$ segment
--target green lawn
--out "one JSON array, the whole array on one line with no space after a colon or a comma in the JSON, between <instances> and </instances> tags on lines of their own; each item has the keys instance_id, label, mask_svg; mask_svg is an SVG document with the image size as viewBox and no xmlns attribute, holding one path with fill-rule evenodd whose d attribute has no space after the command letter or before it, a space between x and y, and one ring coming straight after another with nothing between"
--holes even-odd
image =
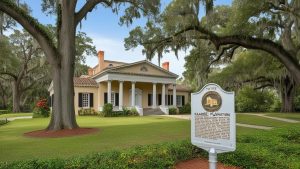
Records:
<instances>
[{"instance_id":1,"label":"green lawn","mask_svg":"<svg viewBox=\"0 0 300 169\"><path fill-rule=\"evenodd\" d=\"M47 125L50 119L32 119L16 120L11 122L6 125L0 127L0 161L8 161L24 159L41 158L70 157L68 156L84 155L93 152L99 152L112 149L117 149L130 147L134 145L140 145L157 143L182 139L187 139L190 135L190 122L185 120L179 120L171 118L153 117L133 117L111 118L89 117L78 117L78 122L81 127L93 127L101 129L98 133L90 135L61 138L32 138L24 137L23 133L35 130L44 129Z\"/></svg>"},{"instance_id":2,"label":"green lawn","mask_svg":"<svg viewBox=\"0 0 300 169\"><path fill-rule=\"evenodd\" d=\"M122 149L131 147L137 145L142 145L181 140L190 138L190 121L156 116L149 117L118 117L110 118L88 117L77 117L78 124L82 127L92 127L99 128L100 132L90 135L86 135L73 137L59 138L34 138L24 137L23 133L35 130L44 129L47 125L50 119L30 119L16 120L0 127L0 161L9 161L38 158L64 158L74 156L83 156L95 152L101 152L113 149ZM266 118L241 114L237 114L237 121L241 123L280 127L290 125L290 124ZM267 131L242 127L237 127L237 139L249 135L264 135L270 131Z\"/></svg>"},{"instance_id":3,"label":"green lawn","mask_svg":"<svg viewBox=\"0 0 300 169\"><path fill-rule=\"evenodd\" d=\"M276 117L285 118L289 119L296 120L300 121L300 113L268 113L265 115L272 117Z\"/></svg>"},{"instance_id":4,"label":"green lawn","mask_svg":"<svg viewBox=\"0 0 300 169\"><path fill-rule=\"evenodd\" d=\"M238 115L237 113L237 123L241 123L245 124L256 125L264 126L277 127L288 125L289 123L284 122L277 120L275 120L263 117L253 115L243 114L239 113Z\"/></svg>"},{"instance_id":5,"label":"green lawn","mask_svg":"<svg viewBox=\"0 0 300 169\"><path fill-rule=\"evenodd\" d=\"M1 113L0 118L4 118L17 117L27 116L31 116L34 114L32 113L11 113L7 114L2 114Z\"/></svg>"}]
</instances>

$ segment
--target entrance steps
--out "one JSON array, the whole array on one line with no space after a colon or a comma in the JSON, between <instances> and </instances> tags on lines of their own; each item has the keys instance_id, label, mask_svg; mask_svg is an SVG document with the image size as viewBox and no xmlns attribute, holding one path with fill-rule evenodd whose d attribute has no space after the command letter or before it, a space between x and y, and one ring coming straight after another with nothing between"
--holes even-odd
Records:
<instances>
[{"instance_id":1,"label":"entrance steps","mask_svg":"<svg viewBox=\"0 0 300 169\"><path fill-rule=\"evenodd\" d=\"M161 111L160 108L153 108L155 109L151 108L144 108L143 110L143 114L144 116L153 115L164 115L164 112Z\"/></svg>"}]
</instances>

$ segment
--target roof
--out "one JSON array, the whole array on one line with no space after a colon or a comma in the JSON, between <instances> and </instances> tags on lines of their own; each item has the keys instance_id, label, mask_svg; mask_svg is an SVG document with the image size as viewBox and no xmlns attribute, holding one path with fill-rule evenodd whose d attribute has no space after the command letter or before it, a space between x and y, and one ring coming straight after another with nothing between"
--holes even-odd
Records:
<instances>
[{"instance_id":1,"label":"roof","mask_svg":"<svg viewBox=\"0 0 300 169\"><path fill-rule=\"evenodd\" d=\"M90 78L82 77L75 77L73 78L74 86L77 87L98 87L97 83L94 79Z\"/></svg>"},{"instance_id":2,"label":"roof","mask_svg":"<svg viewBox=\"0 0 300 169\"><path fill-rule=\"evenodd\" d=\"M193 91L188 87L186 85L180 84L176 84L176 91L189 92ZM169 85L168 90L173 90L173 85Z\"/></svg>"},{"instance_id":3,"label":"roof","mask_svg":"<svg viewBox=\"0 0 300 169\"><path fill-rule=\"evenodd\" d=\"M172 77L173 78L177 78L178 76L178 75L162 68L152 63L147 60L141 60L141 61L130 63L129 63L122 65L114 67L108 67L104 69L100 72L94 75L93 78L94 78L102 74L107 73L119 73L117 72L122 73L120 72L118 71L123 68L128 67L135 65L142 64L140 63L145 63L168 74L168 76ZM135 74L137 73L133 73L131 74Z\"/></svg>"}]
</instances>

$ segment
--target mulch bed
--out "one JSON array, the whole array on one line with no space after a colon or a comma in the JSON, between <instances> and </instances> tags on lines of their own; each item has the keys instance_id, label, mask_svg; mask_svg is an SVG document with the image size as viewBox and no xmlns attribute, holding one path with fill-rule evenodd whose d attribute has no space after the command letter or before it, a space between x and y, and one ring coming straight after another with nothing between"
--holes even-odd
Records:
<instances>
[{"instance_id":1,"label":"mulch bed","mask_svg":"<svg viewBox=\"0 0 300 169\"><path fill-rule=\"evenodd\" d=\"M209 167L209 163L207 159L196 158L198 159L194 159L185 161L178 163L175 167L175 169L208 169ZM241 169L240 167L230 166L226 166L221 163L218 163L217 168L218 169Z\"/></svg>"},{"instance_id":2,"label":"mulch bed","mask_svg":"<svg viewBox=\"0 0 300 169\"><path fill-rule=\"evenodd\" d=\"M40 130L24 133L24 136L32 137L45 138L53 138L68 137L82 135L90 134L95 133L99 131L99 129L95 128L78 128L74 129L66 129L55 131Z\"/></svg>"}]
</instances>

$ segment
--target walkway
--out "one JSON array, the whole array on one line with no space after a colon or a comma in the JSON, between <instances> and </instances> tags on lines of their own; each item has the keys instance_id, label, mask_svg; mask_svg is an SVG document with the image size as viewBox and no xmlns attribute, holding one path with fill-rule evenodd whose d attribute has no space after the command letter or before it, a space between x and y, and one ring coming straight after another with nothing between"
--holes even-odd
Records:
<instances>
[{"instance_id":1,"label":"walkway","mask_svg":"<svg viewBox=\"0 0 300 169\"><path fill-rule=\"evenodd\" d=\"M296 120L288 119L284 118L276 117L267 116L267 114L262 114L248 113L242 113L240 114L245 114L258 116L271 119L285 122L292 123L298 123L300 122Z\"/></svg>"},{"instance_id":2,"label":"walkway","mask_svg":"<svg viewBox=\"0 0 300 169\"><path fill-rule=\"evenodd\" d=\"M21 116L19 117L10 117L6 119L9 121L13 121L19 119L30 119L33 117L31 116Z\"/></svg>"},{"instance_id":3,"label":"walkway","mask_svg":"<svg viewBox=\"0 0 300 169\"><path fill-rule=\"evenodd\" d=\"M238 126L250 128L259 129L265 130L269 130L273 129L273 127L261 126L257 125L253 125L238 123L235 124ZM189 120L191 119L191 115L162 115L160 116L175 118L180 119Z\"/></svg>"}]
</instances>

